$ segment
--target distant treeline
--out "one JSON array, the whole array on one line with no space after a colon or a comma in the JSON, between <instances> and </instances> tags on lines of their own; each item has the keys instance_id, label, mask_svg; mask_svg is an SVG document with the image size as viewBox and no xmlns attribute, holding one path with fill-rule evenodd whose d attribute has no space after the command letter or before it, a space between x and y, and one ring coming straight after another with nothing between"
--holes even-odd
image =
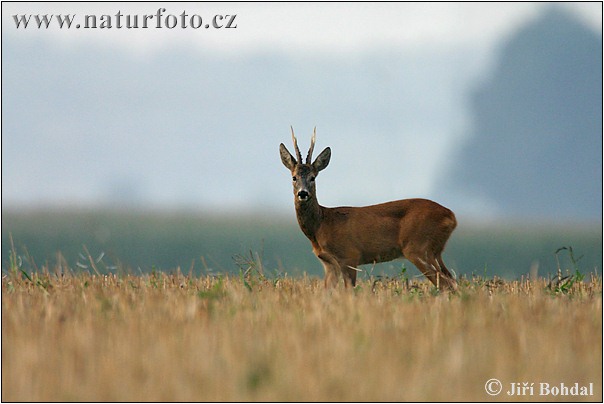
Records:
<instances>
[{"instance_id":1,"label":"distant treeline","mask_svg":"<svg viewBox=\"0 0 604 404\"><path fill-rule=\"evenodd\" d=\"M267 275L287 274L293 276L304 274L322 275L322 267L312 252L310 244L299 229L294 217L272 217L268 215L231 216L184 212L152 212L66 211L2 212L2 270L6 273L13 247L21 265L35 271L44 265L54 268L58 265L71 270L138 273L147 273L154 270L168 272L179 269L184 273L238 273L253 261L260 264ZM601 222L594 225L505 223L472 224L459 217L459 225L453 234L445 251L445 260L457 274L497 276L513 279L529 273L531 269L546 277L556 272L559 266L563 271L602 272L602 245ZM420 275L410 262L400 260L374 266L364 266L361 276L378 275L397 276L405 265L408 276ZM574 263L567 249L556 252L560 247L573 247Z\"/></svg>"}]
</instances>

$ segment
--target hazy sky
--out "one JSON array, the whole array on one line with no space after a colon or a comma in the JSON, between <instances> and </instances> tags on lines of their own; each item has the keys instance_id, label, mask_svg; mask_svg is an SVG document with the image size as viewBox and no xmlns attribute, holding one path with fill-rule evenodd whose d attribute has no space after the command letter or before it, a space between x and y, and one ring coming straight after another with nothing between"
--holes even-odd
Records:
<instances>
[{"instance_id":1,"label":"hazy sky","mask_svg":"<svg viewBox=\"0 0 604 404\"><path fill-rule=\"evenodd\" d=\"M464 99L469 89L487 74L502 40L551 5L544 3L255 3L2 3L3 86L2 205L109 204L123 192L141 206L188 206L218 209L292 209L290 182L277 154L280 141L290 147L289 125L294 124L304 149L314 125L318 125L318 152L328 144L333 149L332 163L318 183L321 202L326 205L366 204L413 196L434 197L437 176L447 169L447 160L462 143L469 123ZM203 25L212 23L213 15L235 15L236 29L203 29L177 28L117 29L116 13L133 16L156 15L161 8L163 25L186 15L202 17ZM74 24L84 25L84 15L111 16L113 29L59 29L54 19L48 29L30 29L16 28L13 15L75 15ZM602 29L602 3L565 3L558 6L570 10L599 33ZM497 209L479 200L468 200L464 209L489 214ZM74 94L58 93L52 80L72 84ZM111 106L101 93L104 88L115 96ZM183 88L180 78L195 84ZM168 121L158 121L165 111Z\"/></svg>"},{"instance_id":2,"label":"hazy sky","mask_svg":"<svg viewBox=\"0 0 604 404\"><path fill-rule=\"evenodd\" d=\"M33 36L65 46L81 43L114 48L124 48L131 52L142 53L159 51L167 47L182 46L192 51L205 51L245 54L268 49L303 55L307 52L325 52L360 53L380 47L393 46L413 49L427 46L441 48L465 45L475 47L488 46L537 14L548 3L330 3L326 4L316 3L138 3L11 3L3 3L3 33L20 38ZM116 25L115 15L119 10L124 15L151 15L155 15L160 7L167 10L161 14L163 22L169 14L178 17L179 26L172 29L89 29L73 30L59 29L56 24L42 30L15 30L14 14L75 14L82 21L84 15L110 15ZM204 23L210 23L214 15L237 15L234 22L238 28L232 30L180 29L180 16L184 10L187 15L186 21L190 22L190 15L200 15ZM566 3L557 6L570 10L596 29L602 30L602 4L593 3Z\"/></svg>"}]
</instances>

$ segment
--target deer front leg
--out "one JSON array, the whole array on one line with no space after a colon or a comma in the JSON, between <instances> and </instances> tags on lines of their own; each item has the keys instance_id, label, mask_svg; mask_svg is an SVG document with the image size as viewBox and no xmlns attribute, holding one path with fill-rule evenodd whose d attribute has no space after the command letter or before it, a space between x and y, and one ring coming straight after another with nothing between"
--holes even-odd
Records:
<instances>
[{"instance_id":1,"label":"deer front leg","mask_svg":"<svg viewBox=\"0 0 604 404\"><path fill-rule=\"evenodd\" d=\"M342 272L345 284L345 287L355 287L358 269L357 270L358 263L355 261L349 261L344 263L341 267L341 272Z\"/></svg>"},{"instance_id":2,"label":"deer front leg","mask_svg":"<svg viewBox=\"0 0 604 404\"><path fill-rule=\"evenodd\" d=\"M332 288L337 286L338 281L341 270L339 264L335 258L329 254L325 253L320 253L318 257L323 265L325 274L324 281L325 288Z\"/></svg>"}]
</instances>

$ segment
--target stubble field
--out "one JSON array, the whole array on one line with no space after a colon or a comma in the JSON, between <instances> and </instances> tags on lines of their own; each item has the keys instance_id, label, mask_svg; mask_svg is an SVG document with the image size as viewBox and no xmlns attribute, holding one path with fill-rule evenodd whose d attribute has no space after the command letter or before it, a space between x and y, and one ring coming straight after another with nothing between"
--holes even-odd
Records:
<instances>
[{"instance_id":1,"label":"stubble field","mask_svg":"<svg viewBox=\"0 0 604 404\"><path fill-rule=\"evenodd\" d=\"M382 278L363 280L354 290L325 291L320 279L279 277L269 279L253 270L238 277L186 276L179 272L142 275L111 275L65 272L30 273L8 270L2 278L2 401L398 401L569 400L568 396L540 396L536 386L532 396L507 396L510 383L548 383L552 386L593 383L593 396L578 396L572 400L602 401L602 278L591 274L582 282L551 284L542 279L507 282L495 279L462 280L459 294L440 293L424 281ZM501 381L504 389L497 397L485 393L485 383L494 377Z\"/></svg>"}]
</instances>

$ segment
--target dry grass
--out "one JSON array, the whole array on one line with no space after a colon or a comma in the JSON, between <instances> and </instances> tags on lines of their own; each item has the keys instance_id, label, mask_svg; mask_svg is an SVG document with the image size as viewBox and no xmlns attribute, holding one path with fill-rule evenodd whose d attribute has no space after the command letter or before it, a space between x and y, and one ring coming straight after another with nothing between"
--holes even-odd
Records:
<instances>
[{"instance_id":1,"label":"dry grass","mask_svg":"<svg viewBox=\"0 0 604 404\"><path fill-rule=\"evenodd\" d=\"M312 278L268 280L259 276L245 280L237 277L220 278L157 274L143 276L26 274L14 271L2 277L2 401L358 401L494 400L483 390L486 380L496 377L509 386L511 382L584 384L594 382L594 396L572 398L589 401L602 401L602 281L598 276L558 293L548 290L545 280L508 282L475 280L463 283L460 294L437 294L429 284L388 279L380 282L363 281L356 290L325 292L320 281ZM534 397L515 397L520 400L568 400L568 397L539 397L536 387ZM515 399L502 394L499 399Z\"/></svg>"}]
</instances>

